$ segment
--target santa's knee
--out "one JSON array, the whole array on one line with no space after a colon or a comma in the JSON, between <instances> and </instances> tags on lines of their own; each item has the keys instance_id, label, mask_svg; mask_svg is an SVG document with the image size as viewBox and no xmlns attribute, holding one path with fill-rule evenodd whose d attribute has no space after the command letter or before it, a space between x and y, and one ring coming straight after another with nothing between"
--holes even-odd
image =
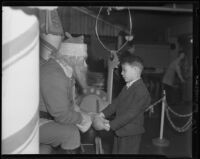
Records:
<instances>
[{"instance_id":1,"label":"santa's knee","mask_svg":"<svg viewBox=\"0 0 200 159\"><path fill-rule=\"evenodd\" d=\"M80 133L77 127L75 126L69 126L71 127L66 127L66 128L62 133L61 144L61 148L69 150L72 150L77 148L80 147Z\"/></svg>"}]
</instances>

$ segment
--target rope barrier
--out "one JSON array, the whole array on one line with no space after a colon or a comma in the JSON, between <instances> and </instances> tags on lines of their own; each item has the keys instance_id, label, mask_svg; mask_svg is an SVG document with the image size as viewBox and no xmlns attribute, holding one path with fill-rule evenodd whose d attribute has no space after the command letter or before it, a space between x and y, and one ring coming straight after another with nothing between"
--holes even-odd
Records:
<instances>
[{"instance_id":1,"label":"rope barrier","mask_svg":"<svg viewBox=\"0 0 200 159\"><path fill-rule=\"evenodd\" d=\"M165 109L166 114L167 116L168 121L169 119L170 124L176 131L180 132L184 132L188 130L192 124L192 115L193 113L186 114L182 115L184 114L180 114L176 112L171 108L169 106L166 101L165 96L164 96L152 104L147 108L146 107L145 112L151 110L152 113L154 111L152 110L156 105L164 100L165 100L164 102L166 106ZM189 117L188 121L181 127L177 127L173 122L170 116L169 112L170 112L176 116L181 117Z\"/></svg>"},{"instance_id":2,"label":"rope barrier","mask_svg":"<svg viewBox=\"0 0 200 159\"><path fill-rule=\"evenodd\" d=\"M169 106L165 100L166 108L166 112L167 118L169 121L171 125L176 131L180 132L184 132L188 130L192 124L192 114L194 113L184 114L185 115L177 113L171 108ZM177 127L173 122L170 116L169 111L176 116L181 117L189 117L188 122L187 120L186 124L181 127Z\"/></svg>"},{"instance_id":3,"label":"rope barrier","mask_svg":"<svg viewBox=\"0 0 200 159\"><path fill-rule=\"evenodd\" d=\"M161 103L164 97L162 97L162 98L155 102L153 102L155 103L149 106L149 107L144 110L147 111L154 108L154 106L158 104L160 101Z\"/></svg>"},{"instance_id":4,"label":"rope barrier","mask_svg":"<svg viewBox=\"0 0 200 159\"><path fill-rule=\"evenodd\" d=\"M99 37L98 32L98 27L97 26L99 25L97 25L100 13L101 13L103 7L100 7L99 12L96 18L95 28L95 32L98 40L103 47L103 48L109 52L112 52L113 51L117 53L118 52L128 43L128 39L127 38L125 43L124 41L124 44L117 50L111 50L106 47L102 42ZM132 28L132 20L130 10L131 9L127 8L129 13L129 17L130 27L129 35L131 36Z\"/></svg>"},{"instance_id":5,"label":"rope barrier","mask_svg":"<svg viewBox=\"0 0 200 159\"><path fill-rule=\"evenodd\" d=\"M167 118L169 121L171 125L176 131L180 132L184 132L188 130L192 124L192 116L190 116L189 120L187 122L184 126L180 127L175 126L175 124L173 123L171 118L169 114L169 113L168 109L169 110L167 107L166 112Z\"/></svg>"},{"instance_id":6,"label":"rope barrier","mask_svg":"<svg viewBox=\"0 0 200 159\"><path fill-rule=\"evenodd\" d=\"M190 117L193 113L186 114L184 115L176 113L172 108L171 109L167 103L166 102L167 108L168 108L170 112L179 117Z\"/></svg>"}]
</instances>

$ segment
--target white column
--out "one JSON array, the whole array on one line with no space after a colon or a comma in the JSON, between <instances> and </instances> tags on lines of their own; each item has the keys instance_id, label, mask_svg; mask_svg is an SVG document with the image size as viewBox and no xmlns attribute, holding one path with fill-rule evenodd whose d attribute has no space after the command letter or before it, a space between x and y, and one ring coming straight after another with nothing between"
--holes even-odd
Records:
<instances>
[{"instance_id":1,"label":"white column","mask_svg":"<svg viewBox=\"0 0 200 159\"><path fill-rule=\"evenodd\" d=\"M39 118L38 114L39 94L39 31L38 22L35 16L26 15L25 13L20 10L14 10L9 7L3 7L3 25L2 52L2 154L35 154L39 153Z\"/></svg>"}]
</instances>

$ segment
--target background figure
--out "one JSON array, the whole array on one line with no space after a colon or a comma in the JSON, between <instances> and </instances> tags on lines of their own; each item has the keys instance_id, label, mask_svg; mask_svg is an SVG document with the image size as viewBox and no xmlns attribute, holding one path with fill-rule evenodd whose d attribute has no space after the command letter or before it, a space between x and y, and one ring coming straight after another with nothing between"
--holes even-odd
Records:
<instances>
[{"instance_id":1,"label":"background figure","mask_svg":"<svg viewBox=\"0 0 200 159\"><path fill-rule=\"evenodd\" d=\"M181 74L182 74L185 81L185 82L180 84L181 90L181 101L184 103L188 103L188 104L192 102L192 86L193 76L193 72L192 63L190 62L193 60L188 57L188 54L186 54L184 59L182 60L181 61Z\"/></svg>"},{"instance_id":2,"label":"background figure","mask_svg":"<svg viewBox=\"0 0 200 159\"><path fill-rule=\"evenodd\" d=\"M175 60L170 63L163 77L162 84L163 82L163 88L166 92L166 99L168 104L171 105L176 105L178 101L179 102L181 97L180 92L181 94L180 87L180 83L186 82L185 81L181 72L181 63L182 61L185 57L185 55L183 51L180 51L178 56Z\"/></svg>"}]
</instances>

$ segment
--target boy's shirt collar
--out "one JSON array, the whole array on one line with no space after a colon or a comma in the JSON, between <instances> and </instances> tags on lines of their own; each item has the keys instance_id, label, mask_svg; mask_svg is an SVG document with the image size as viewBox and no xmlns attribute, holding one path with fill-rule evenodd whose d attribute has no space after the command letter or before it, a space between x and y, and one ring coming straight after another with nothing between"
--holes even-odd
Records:
<instances>
[{"instance_id":1,"label":"boy's shirt collar","mask_svg":"<svg viewBox=\"0 0 200 159\"><path fill-rule=\"evenodd\" d=\"M134 83L142 78L138 78L138 79L131 81L126 84L127 89Z\"/></svg>"}]
</instances>

